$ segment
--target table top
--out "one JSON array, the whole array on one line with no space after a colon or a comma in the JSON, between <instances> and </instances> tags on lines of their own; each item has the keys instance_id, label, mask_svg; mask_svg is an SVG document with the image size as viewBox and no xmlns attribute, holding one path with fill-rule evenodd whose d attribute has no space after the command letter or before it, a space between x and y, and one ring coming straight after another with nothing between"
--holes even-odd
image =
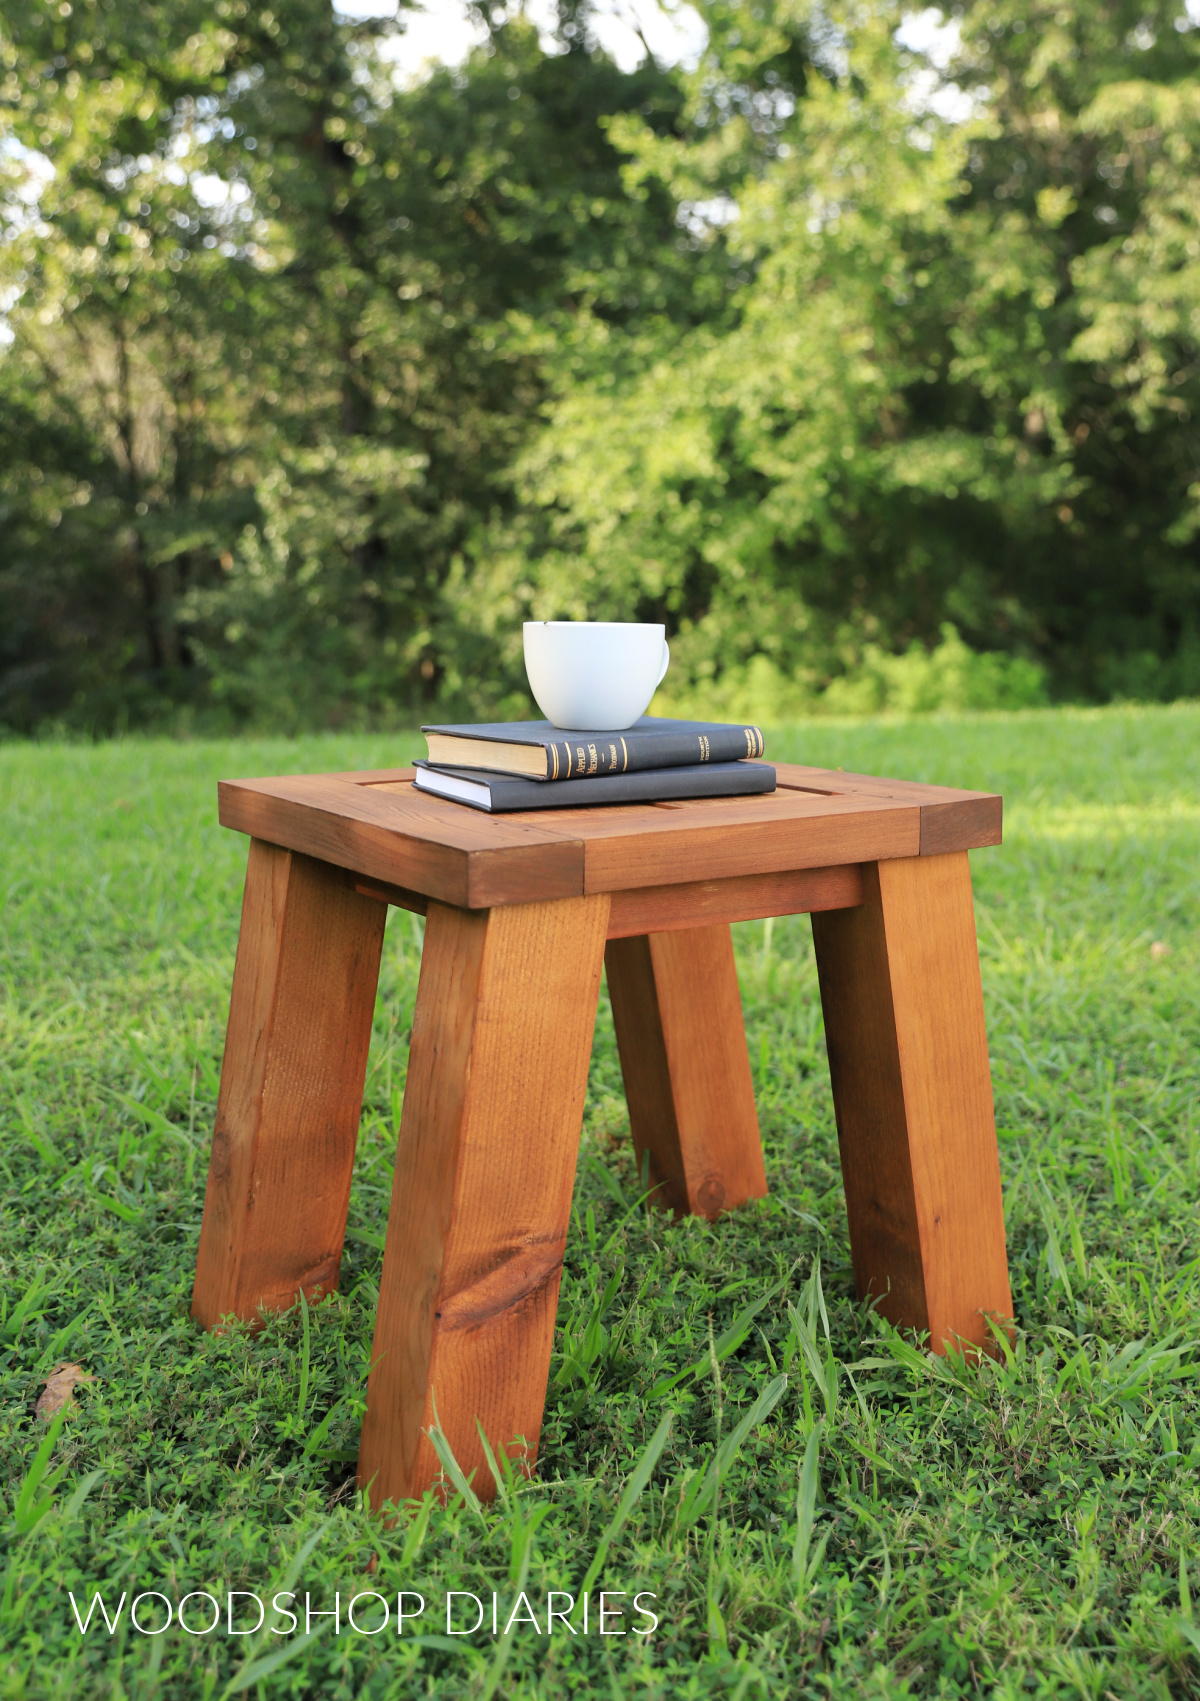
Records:
<instances>
[{"instance_id":1,"label":"table top","mask_svg":"<svg viewBox=\"0 0 1200 1701\"><path fill-rule=\"evenodd\" d=\"M779 763L774 794L489 815L415 789L412 768L224 781L218 785L221 825L419 895L469 909L491 906L939 854L1000 843L1003 800L997 795Z\"/></svg>"}]
</instances>

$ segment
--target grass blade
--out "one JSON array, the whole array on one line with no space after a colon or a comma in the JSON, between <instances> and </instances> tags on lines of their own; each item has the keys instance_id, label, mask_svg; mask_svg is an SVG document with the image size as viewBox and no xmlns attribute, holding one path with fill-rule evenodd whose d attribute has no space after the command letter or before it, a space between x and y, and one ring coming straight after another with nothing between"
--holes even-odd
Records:
<instances>
[{"instance_id":1,"label":"grass blade","mask_svg":"<svg viewBox=\"0 0 1200 1701\"><path fill-rule=\"evenodd\" d=\"M5 1337L14 1340L18 1337L24 1325L39 1302L48 1298L52 1290L43 1272L38 1272L4 1324L0 1331ZM45 1308L43 1304L35 1315L41 1315Z\"/></svg>"},{"instance_id":2,"label":"grass blade","mask_svg":"<svg viewBox=\"0 0 1200 1701\"><path fill-rule=\"evenodd\" d=\"M1061 1282L1069 1305L1074 1306L1074 1296L1059 1239L1057 1214L1048 1186L1039 1173L1039 1205L1047 1236L1047 1264L1051 1279Z\"/></svg>"},{"instance_id":3,"label":"grass blade","mask_svg":"<svg viewBox=\"0 0 1200 1701\"><path fill-rule=\"evenodd\" d=\"M627 1483L612 1519L601 1537L593 1560L579 1589L580 1596L588 1593L599 1576L610 1547L619 1534L648 1481L667 1441L674 1414L668 1411L661 1420Z\"/></svg>"},{"instance_id":4,"label":"grass blade","mask_svg":"<svg viewBox=\"0 0 1200 1701\"><path fill-rule=\"evenodd\" d=\"M711 1500L717 1481L724 1478L750 1432L765 1420L781 1399L787 1387L788 1375L782 1374L765 1387L752 1406L726 1438L720 1443L704 1473L691 1479L677 1515L676 1525L681 1531L693 1524Z\"/></svg>"},{"instance_id":5,"label":"grass blade","mask_svg":"<svg viewBox=\"0 0 1200 1701\"><path fill-rule=\"evenodd\" d=\"M506 1510L509 1510L509 1498L507 1484L487 1436L478 1417L476 1423L486 1462L496 1487L497 1494Z\"/></svg>"},{"instance_id":6,"label":"grass blade","mask_svg":"<svg viewBox=\"0 0 1200 1701\"><path fill-rule=\"evenodd\" d=\"M715 1462L720 1475L724 1478L748 1435L762 1423L779 1402L787 1388L788 1378L782 1374L770 1382L761 1392L751 1407L719 1447Z\"/></svg>"},{"instance_id":7,"label":"grass blade","mask_svg":"<svg viewBox=\"0 0 1200 1701\"><path fill-rule=\"evenodd\" d=\"M69 1406L64 1404L55 1415L39 1447L19 1493L14 1509L14 1525L18 1537L28 1534L50 1510L53 1504L53 1491L66 1469L65 1465L49 1473L49 1463L68 1414ZM44 1487L46 1492L41 1500L35 1498Z\"/></svg>"},{"instance_id":8,"label":"grass blade","mask_svg":"<svg viewBox=\"0 0 1200 1701\"><path fill-rule=\"evenodd\" d=\"M831 1423L835 1417L837 1398L837 1364L833 1357L831 1342L827 1341L826 1357L822 1362L814 1335L796 1308L789 1304L794 1334L801 1347L803 1355L820 1393L825 1407L826 1419Z\"/></svg>"},{"instance_id":9,"label":"grass blade","mask_svg":"<svg viewBox=\"0 0 1200 1701\"><path fill-rule=\"evenodd\" d=\"M247 1661L231 1679L222 1693L222 1701L245 1690L270 1675L292 1659L321 1634L325 1626L321 1625L316 1629L305 1633L272 1653Z\"/></svg>"},{"instance_id":10,"label":"grass blade","mask_svg":"<svg viewBox=\"0 0 1200 1701\"><path fill-rule=\"evenodd\" d=\"M655 1399L670 1391L686 1379L710 1372L714 1359L719 1363L745 1340L756 1317L783 1289L795 1268L794 1263L786 1276L740 1312L729 1326L704 1353L691 1365L651 1388L649 1398Z\"/></svg>"},{"instance_id":11,"label":"grass blade","mask_svg":"<svg viewBox=\"0 0 1200 1701\"><path fill-rule=\"evenodd\" d=\"M448 1478L470 1511L483 1518L482 1505L456 1458L440 1424L435 1399L433 1405L435 1421L427 1433Z\"/></svg>"},{"instance_id":12,"label":"grass blade","mask_svg":"<svg viewBox=\"0 0 1200 1701\"><path fill-rule=\"evenodd\" d=\"M492 1701L503 1676L513 1643L511 1634L506 1633L501 1635L478 1701ZM527 1585L534 1544L533 1537L537 1526L532 1519L526 1526L519 1568L514 1579L514 1602L524 1591ZM540 1509L543 1518L550 1509L547 1505L544 1510Z\"/></svg>"},{"instance_id":13,"label":"grass blade","mask_svg":"<svg viewBox=\"0 0 1200 1701\"><path fill-rule=\"evenodd\" d=\"M264 1624L248 1645L245 1659L222 1693L221 1701L244 1690L276 1670L316 1637L324 1626L303 1635L270 1654L259 1656L258 1649L270 1638ZM311 1555L326 1532L331 1521L327 1519L299 1546L282 1577L272 1590L272 1594L293 1591Z\"/></svg>"},{"instance_id":14,"label":"grass blade","mask_svg":"<svg viewBox=\"0 0 1200 1701\"><path fill-rule=\"evenodd\" d=\"M810 1432L799 1477L797 1505L797 1530L793 1550L791 1573L794 1591L798 1596L807 1578L808 1556L815 1511L816 1492L818 1487L820 1448L823 1426L819 1421Z\"/></svg>"},{"instance_id":15,"label":"grass blade","mask_svg":"<svg viewBox=\"0 0 1200 1701\"><path fill-rule=\"evenodd\" d=\"M300 1381L297 1404L297 1416L302 1424L307 1406L310 1370L310 1329L309 1310L305 1293L302 1286L299 1291L299 1299L302 1315L302 1347Z\"/></svg>"},{"instance_id":16,"label":"grass blade","mask_svg":"<svg viewBox=\"0 0 1200 1701\"><path fill-rule=\"evenodd\" d=\"M79 1484L61 1511L63 1524L71 1522L79 1511L93 1488L107 1474L102 1468L93 1471Z\"/></svg>"}]
</instances>

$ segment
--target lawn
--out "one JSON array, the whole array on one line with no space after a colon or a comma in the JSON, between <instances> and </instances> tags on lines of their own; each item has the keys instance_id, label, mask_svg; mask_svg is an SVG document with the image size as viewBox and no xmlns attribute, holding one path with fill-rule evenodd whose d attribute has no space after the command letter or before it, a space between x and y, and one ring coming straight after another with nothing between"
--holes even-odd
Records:
<instances>
[{"instance_id":1,"label":"lawn","mask_svg":"<svg viewBox=\"0 0 1200 1701\"><path fill-rule=\"evenodd\" d=\"M483 1512L461 1495L411 1508L389 1529L360 1502L353 1473L420 950L420 921L396 910L389 921L339 1296L249 1333L203 1336L187 1316L245 862L245 841L215 825L217 776L386 765L415 753L413 737L0 747L2 930L0 1336L0 1694L6 1697L469 1696L1181 1696L1200 1692L1200 1495L1200 1233L1200 706L791 727L769 736L768 755L1003 791L1005 845L972 854L1017 1325L1012 1352L981 1365L933 1358L884 1326L854 1298L809 922L803 916L734 930L771 1197L710 1226L641 1210L607 1000L601 1001L539 1470ZM299 1631L272 1615L258 1635L148 1633L74 1621L99 1589L109 1611L140 1592L298 1594ZM575 1591L599 1559L594 1591L624 1591L624 1636L545 1634L547 1590ZM34 1406L47 1373L66 1359L92 1374L48 1450ZM348 1599L371 1589L389 1599L393 1621L376 1637L347 1628ZM445 1592L473 1592L487 1609L478 1634L446 1637ZM503 1628L523 1584L533 1618L492 1639L492 1591ZM428 1609L394 1633L397 1591ZM637 1471L668 1413L673 1419L652 1472ZM304 1592L314 1610L342 1605L304 1640ZM631 1610L636 1592L651 1592L657 1630ZM148 1599L139 1622L153 1630L166 1609ZM202 1628L213 1610L197 1596L188 1623ZM356 1621L372 1629L380 1605L363 1600Z\"/></svg>"}]
</instances>

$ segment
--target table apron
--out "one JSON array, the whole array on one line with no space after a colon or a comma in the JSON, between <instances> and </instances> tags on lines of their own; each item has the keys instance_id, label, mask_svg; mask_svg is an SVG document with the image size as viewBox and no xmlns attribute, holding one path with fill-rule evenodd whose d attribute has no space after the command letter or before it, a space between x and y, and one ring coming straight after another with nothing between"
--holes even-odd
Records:
<instances>
[{"instance_id":1,"label":"table apron","mask_svg":"<svg viewBox=\"0 0 1200 1701\"><path fill-rule=\"evenodd\" d=\"M614 939L771 917L858 907L863 903L863 873L861 863L731 877L715 880L638 888L613 892L607 938ZM429 900L416 891L351 874L346 877L358 893L424 916Z\"/></svg>"}]
</instances>

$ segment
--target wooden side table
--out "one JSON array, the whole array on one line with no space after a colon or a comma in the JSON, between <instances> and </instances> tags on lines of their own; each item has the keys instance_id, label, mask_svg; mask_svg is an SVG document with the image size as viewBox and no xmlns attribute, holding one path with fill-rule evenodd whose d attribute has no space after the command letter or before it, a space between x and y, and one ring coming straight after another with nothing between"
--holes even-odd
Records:
<instances>
[{"instance_id":1,"label":"wooden side table","mask_svg":"<svg viewBox=\"0 0 1200 1701\"><path fill-rule=\"evenodd\" d=\"M440 1473L428 1433L436 1412L460 1463L489 1494L476 1418L495 1447L534 1457L540 1432L602 964L606 966L634 1141L663 1205L711 1218L767 1191L730 934L731 921L811 912L857 1284L893 1322L929 1332L931 1344L990 1342L988 1319L1011 1317L999 1170L967 848L1000 842L1000 797L778 764L779 790L768 796L488 817L415 790L408 770L234 781L220 785L220 821L252 836L192 1311L206 1327L231 1314L246 1320L337 1287L387 905L427 917L359 1465L374 1504L420 1494Z\"/></svg>"}]
</instances>

